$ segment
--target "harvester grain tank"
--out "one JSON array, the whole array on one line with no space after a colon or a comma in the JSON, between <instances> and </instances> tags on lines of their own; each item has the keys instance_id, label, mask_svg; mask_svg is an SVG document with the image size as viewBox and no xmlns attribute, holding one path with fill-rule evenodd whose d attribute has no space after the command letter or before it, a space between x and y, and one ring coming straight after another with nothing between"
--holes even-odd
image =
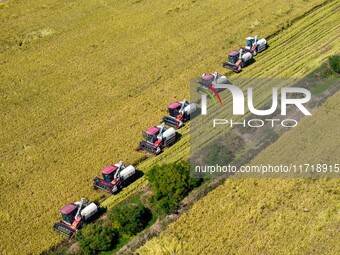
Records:
<instances>
[{"instance_id":1,"label":"harvester grain tank","mask_svg":"<svg viewBox=\"0 0 340 255\"><path fill-rule=\"evenodd\" d=\"M146 151L156 155L160 153L164 147L167 147L171 145L175 142L177 138L175 129L171 127L167 129L164 123L161 124L163 125L152 127L145 131L143 131L143 134L144 140L140 141L139 148Z\"/></svg>"},{"instance_id":2,"label":"harvester grain tank","mask_svg":"<svg viewBox=\"0 0 340 255\"><path fill-rule=\"evenodd\" d=\"M253 60L253 56L252 53L244 51L242 48L238 51L234 50L228 53L228 62L224 62L223 65L224 68L227 68L232 70L237 73L241 71L243 67L250 64Z\"/></svg>"},{"instance_id":3,"label":"harvester grain tank","mask_svg":"<svg viewBox=\"0 0 340 255\"><path fill-rule=\"evenodd\" d=\"M77 230L81 228L85 224L91 220L98 212L98 208L96 204L92 202L88 204L83 197L80 201L69 204L60 209L60 212L62 217L62 221L53 225L54 230L70 238L73 237Z\"/></svg>"},{"instance_id":4,"label":"harvester grain tank","mask_svg":"<svg viewBox=\"0 0 340 255\"><path fill-rule=\"evenodd\" d=\"M188 121L190 119L190 115L196 111L198 107L196 103L191 103L187 100L185 99L181 102L174 102L168 105L169 116L166 116L163 118L163 122L168 125L174 127L178 128L182 127L184 122Z\"/></svg>"},{"instance_id":5,"label":"harvester grain tank","mask_svg":"<svg viewBox=\"0 0 340 255\"><path fill-rule=\"evenodd\" d=\"M136 172L135 168L131 165L124 166L122 161L120 161L119 164L116 164L105 167L101 172L102 172L103 179L96 176L93 180L93 187L96 189L101 189L112 194L114 194L118 192L131 181Z\"/></svg>"},{"instance_id":6,"label":"harvester grain tank","mask_svg":"<svg viewBox=\"0 0 340 255\"><path fill-rule=\"evenodd\" d=\"M253 56L258 55L256 54L266 49L267 47L267 43L266 39L262 38L258 40L258 37L256 36L254 37L247 37L246 40L246 47L243 49L247 52L250 52Z\"/></svg>"}]
</instances>

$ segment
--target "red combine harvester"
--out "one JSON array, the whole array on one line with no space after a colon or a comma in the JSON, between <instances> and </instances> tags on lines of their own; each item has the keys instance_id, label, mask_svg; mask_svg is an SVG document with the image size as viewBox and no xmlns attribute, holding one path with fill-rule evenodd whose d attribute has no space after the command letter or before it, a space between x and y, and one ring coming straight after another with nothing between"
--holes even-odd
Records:
<instances>
[{"instance_id":1,"label":"red combine harvester","mask_svg":"<svg viewBox=\"0 0 340 255\"><path fill-rule=\"evenodd\" d=\"M139 147L142 150L144 150L153 154L157 155L161 152L163 148L171 145L175 142L177 138L175 129L171 127L172 128L165 129L164 124L163 122L161 126L156 126L152 127L145 131L143 131L143 135L144 139L140 142Z\"/></svg>"},{"instance_id":2,"label":"red combine harvester","mask_svg":"<svg viewBox=\"0 0 340 255\"><path fill-rule=\"evenodd\" d=\"M222 104L222 100L218 92L222 91L224 89L222 88L218 88L217 84L218 85L228 84L229 82L226 76L222 75L221 75L217 72L213 73L215 74L203 74L201 78L198 82L201 86L197 88L197 92L200 93L204 93L206 94L210 92L211 96L217 97L218 101L219 99L220 104Z\"/></svg>"},{"instance_id":3,"label":"red combine harvester","mask_svg":"<svg viewBox=\"0 0 340 255\"><path fill-rule=\"evenodd\" d=\"M227 68L232 70L237 73L241 71L243 67L247 66L248 65L253 62L253 57L252 53L244 51L242 48L238 51L234 50L229 53L228 54L228 62L224 62L223 65L224 68Z\"/></svg>"},{"instance_id":4,"label":"red combine harvester","mask_svg":"<svg viewBox=\"0 0 340 255\"><path fill-rule=\"evenodd\" d=\"M259 41L257 36L253 37L247 37L246 40L246 47L242 49L250 53L254 56L258 53L266 49L267 47L267 43L266 39L262 38Z\"/></svg>"},{"instance_id":5,"label":"red combine harvester","mask_svg":"<svg viewBox=\"0 0 340 255\"><path fill-rule=\"evenodd\" d=\"M213 73L215 74L203 74L199 82L199 84L203 85L204 86L211 86L214 88L216 84L227 84L228 82L227 76L221 75L217 72Z\"/></svg>"},{"instance_id":6,"label":"red combine harvester","mask_svg":"<svg viewBox=\"0 0 340 255\"><path fill-rule=\"evenodd\" d=\"M184 122L188 121L190 118L190 114L194 113L197 109L198 108L197 104L193 103L191 103L187 100L185 99L181 102L175 102L171 103L168 107L169 115L171 116L166 116L163 118L163 122L168 125L174 127L178 128L182 127Z\"/></svg>"},{"instance_id":7,"label":"red combine harvester","mask_svg":"<svg viewBox=\"0 0 340 255\"><path fill-rule=\"evenodd\" d=\"M83 197L80 202L71 203L67 205L60 209L60 212L63 220L53 226L54 230L70 238L72 238L78 229L80 229L85 223L89 222L98 211L98 206L94 203L87 204Z\"/></svg>"},{"instance_id":8,"label":"red combine harvester","mask_svg":"<svg viewBox=\"0 0 340 255\"><path fill-rule=\"evenodd\" d=\"M93 180L93 186L96 190L98 188L103 190L112 194L116 193L121 190L124 186L126 186L135 174L136 172L135 168L132 165L124 166L122 161L120 161L119 164L112 165L108 166L102 170L103 179L96 177Z\"/></svg>"}]
</instances>

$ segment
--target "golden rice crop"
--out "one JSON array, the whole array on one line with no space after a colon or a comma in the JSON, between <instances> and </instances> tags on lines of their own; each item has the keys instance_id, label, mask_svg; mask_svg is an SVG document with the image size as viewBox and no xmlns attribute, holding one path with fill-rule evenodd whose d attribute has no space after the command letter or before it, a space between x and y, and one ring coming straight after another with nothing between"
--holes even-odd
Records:
<instances>
[{"instance_id":1,"label":"golden rice crop","mask_svg":"<svg viewBox=\"0 0 340 255\"><path fill-rule=\"evenodd\" d=\"M339 234L339 187L340 181L336 179L240 179L232 178L200 200L186 213L173 223L158 237L152 239L136 251L139 255L159 255L176 254L304 254L339 254L340 248L338 244ZM340 121L339 115L340 107L340 92L334 95L319 109L314 112L312 117L303 119L299 126L281 136L278 141L268 147L253 160L250 165L270 164L277 165L292 163L299 164L316 164L320 163L331 164L340 163L339 148L339 140L333 138L338 137Z\"/></svg>"},{"instance_id":2,"label":"golden rice crop","mask_svg":"<svg viewBox=\"0 0 340 255\"><path fill-rule=\"evenodd\" d=\"M293 19L323 1L243 1L238 4L213 0L203 1L114 1L37 1L7 1L1 4L0 75L1 84L0 195L0 254L38 253L62 240L51 228L54 222L59 219L58 209L66 203L78 200L82 195L94 200L99 194L91 190L91 180L104 167L121 159L132 162L142 157L135 149L141 137L140 131L158 123L166 112L166 106L170 101L179 100L189 96L189 79L203 73L219 69L227 51L244 44L244 37L256 34L265 36L280 29ZM313 37L300 35L298 45L287 40L295 34L273 38L273 47L259 57L257 64L244 70L243 75L279 75L281 67L277 69L274 64L279 54L286 63L294 61L294 65L283 73L288 76L293 75L302 65L304 70L301 75L315 67L319 61L337 50L338 45L334 37L334 30L327 29L319 39L316 31L312 32ZM182 139L163 154L141 165L140 169L145 171L154 163L185 158L189 155L189 145L188 127L181 131ZM111 206L146 184L142 177L118 195L109 199L105 204ZM317 40L317 53L306 60L292 49L297 46L300 52L304 52L302 40L308 49L316 50L310 39ZM288 48L290 54L285 55L281 46ZM280 45L280 38L286 38L281 40L292 46ZM329 20L330 26L336 22Z\"/></svg>"}]
</instances>

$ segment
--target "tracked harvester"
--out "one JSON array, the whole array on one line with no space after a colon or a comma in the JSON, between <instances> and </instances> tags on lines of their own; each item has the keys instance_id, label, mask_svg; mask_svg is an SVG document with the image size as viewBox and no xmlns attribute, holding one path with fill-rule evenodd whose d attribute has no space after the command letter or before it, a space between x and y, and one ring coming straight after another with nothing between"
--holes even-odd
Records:
<instances>
[{"instance_id":1,"label":"tracked harvester","mask_svg":"<svg viewBox=\"0 0 340 255\"><path fill-rule=\"evenodd\" d=\"M98 213L98 206L94 203L87 203L83 197L81 201L69 204L60 209L60 212L63 220L58 223L55 223L53 227L55 231L64 235L68 237L68 238L72 238L78 229L80 229L83 225L92 220L94 216Z\"/></svg>"},{"instance_id":2,"label":"tracked harvester","mask_svg":"<svg viewBox=\"0 0 340 255\"><path fill-rule=\"evenodd\" d=\"M135 168L131 165L124 166L122 161L120 161L119 164L112 165L108 166L102 170L102 174L103 178L95 177L93 180L93 187L96 189L101 189L112 194L114 194L118 192L131 181L132 181L134 176L135 176L136 172Z\"/></svg>"},{"instance_id":3,"label":"tracked harvester","mask_svg":"<svg viewBox=\"0 0 340 255\"><path fill-rule=\"evenodd\" d=\"M237 73L241 71L243 67L247 66L248 65L254 61L253 58L253 54L249 52L246 52L245 50L241 48L239 51L234 50L228 53L228 62L224 62L223 65L224 68L227 68L232 70Z\"/></svg>"},{"instance_id":4,"label":"tracked harvester","mask_svg":"<svg viewBox=\"0 0 340 255\"><path fill-rule=\"evenodd\" d=\"M254 56L258 53L266 49L267 47L267 43L266 39L262 38L260 39L259 40L257 36L253 37L247 37L246 40L246 46L243 50L250 53Z\"/></svg>"},{"instance_id":5,"label":"tracked harvester","mask_svg":"<svg viewBox=\"0 0 340 255\"><path fill-rule=\"evenodd\" d=\"M201 78L198 82L200 86L196 89L198 93L210 94L211 97L217 97L217 98L221 105L222 105L222 100L219 94L219 92L223 90L223 88L219 88L218 84L219 85L228 84L229 82L226 76L222 75L221 75L217 72L213 73L215 74L203 74Z\"/></svg>"},{"instance_id":6,"label":"tracked harvester","mask_svg":"<svg viewBox=\"0 0 340 255\"><path fill-rule=\"evenodd\" d=\"M171 127L167 129L164 124L163 122L161 126L156 126L152 127L145 131L143 131L143 134L144 140L140 141L139 147L140 149L156 155L160 153L161 153L162 149L171 145L176 142L177 137L175 129Z\"/></svg>"},{"instance_id":7,"label":"tracked harvester","mask_svg":"<svg viewBox=\"0 0 340 255\"><path fill-rule=\"evenodd\" d=\"M169 116L164 116L163 121L166 125L178 128L182 127L184 123L190 119L190 115L196 111L198 107L196 103L191 103L187 100L185 99L181 102L174 102L168 105Z\"/></svg>"},{"instance_id":8,"label":"tracked harvester","mask_svg":"<svg viewBox=\"0 0 340 255\"><path fill-rule=\"evenodd\" d=\"M199 84L205 87L207 87L212 86L214 89L216 84L227 84L228 82L228 80L226 76L222 75L217 72L214 72L214 74L202 74L202 76L199 82Z\"/></svg>"}]
</instances>

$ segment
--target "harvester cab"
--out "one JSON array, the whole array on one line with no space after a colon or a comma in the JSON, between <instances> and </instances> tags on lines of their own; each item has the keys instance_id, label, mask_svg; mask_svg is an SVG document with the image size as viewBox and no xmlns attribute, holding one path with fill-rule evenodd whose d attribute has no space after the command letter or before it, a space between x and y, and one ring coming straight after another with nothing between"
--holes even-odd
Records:
<instances>
[{"instance_id":1,"label":"harvester cab","mask_svg":"<svg viewBox=\"0 0 340 255\"><path fill-rule=\"evenodd\" d=\"M118 178L119 176L119 174L123 167L122 162L121 160L119 163L119 164L112 165L107 167L102 170L102 174L104 181L111 183L113 180Z\"/></svg>"},{"instance_id":2,"label":"harvester cab","mask_svg":"<svg viewBox=\"0 0 340 255\"><path fill-rule=\"evenodd\" d=\"M119 164L111 165L106 167L101 171L102 173L103 179L96 177L93 180L93 186L96 190L98 188L110 193L113 194L117 192L123 188L126 184L136 172L135 168L132 165L124 166L122 161L120 161Z\"/></svg>"},{"instance_id":3,"label":"harvester cab","mask_svg":"<svg viewBox=\"0 0 340 255\"><path fill-rule=\"evenodd\" d=\"M72 203L69 204L60 209L60 211L63 221L69 225L71 225L74 221L76 217L75 217L77 213L78 207L76 204Z\"/></svg>"},{"instance_id":4,"label":"harvester cab","mask_svg":"<svg viewBox=\"0 0 340 255\"><path fill-rule=\"evenodd\" d=\"M247 37L246 40L246 46L247 48L251 48L253 45L255 41L256 40L252 37ZM258 38L256 37L255 37L256 39Z\"/></svg>"},{"instance_id":5,"label":"harvester cab","mask_svg":"<svg viewBox=\"0 0 340 255\"><path fill-rule=\"evenodd\" d=\"M165 128L165 123L161 123L163 124L160 126L156 126L152 127L145 131L143 131L143 135L144 139L140 142L139 147L141 149L156 155L160 153L164 147L170 146L172 144L176 141L176 132L174 128Z\"/></svg>"},{"instance_id":6,"label":"harvester cab","mask_svg":"<svg viewBox=\"0 0 340 255\"><path fill-rule=\"evenodd\" d=\"M250 52L254 57L258 53L266 49L267 45L267 43L266 39L262 38L259 41L257 36L253 37L247 37L246 40L246 47L243 49L248 52Z\"/></svg>"},{"instance_id":7,"label":"harvester cab","mask_svg":"<svg viewBox=\"0 0 340 255\"><path fill-rule=\"evenodd\" d=\"M53 225L54 230L70 238L73 237L77 230L82 227L82 225L91 219L98 211L97 205L93 203L87 204L84 198L82 198L81 201L69 204L60 209L60 212L62 217L62 221Z\"/></svg>"},{"instance_id":8,"label":"harvester cab","mask_svg":"<svg viewBox=\"0 0 340 255\"><path fill-rule=\"evenodd\" d=\"M150 128L142 133L145 141L149 143L155 144L158 140L158 138L157 137L160 132L160 128L156 127L151 127L153 128Z\"/></svg>"},{"instance_id":9,"label":"harvester cab","mask_svg":"<svg viewBox=\"0 0 340 255\"><path fill-rule=\"evenodd\" d=\"M242 48L238 51L234 50L228 53L228 62L224 62L223 65L224 68L227 68L232 70L237 73L240 72L243 67L250 64L253 60L253 56L252 53L244 51L244 49Z\"/></svg>"},{"instance_id":10,"label":"harvester cab","mask_svg":"<svg viewBox=\"0 0 340 255\"><path fill-rule=\"evenodd\" d=\"M239 55L240 55L239 51L234 50L228 53L228 61L233 64L236 64L239 59Z\"/></svg>"},{"instance_id":11,"label":"harvester cab","mask_svg":"<svg viewBox=\"0 0 340 255\"><path fill-rule=\"evenodd\" d=\"M203 87L212 86L213 88L214 84L213 83L215 78L214 74L208 74L204 73L201 78L199 82L199 84L203 86Z\"/></svg>"},{"instance_id":12,"label":"harvester cab","mask_svg":"<svg viewBox=\"0 0 340 255\"><path fill-rule=\"evenodd\" d=\"M185 98L183 102L177 102L171 103L168 107L169 112L170 116L175 117L177 117L178 114L183 111L184 107L185 107L190 104L189 103Z\"/></svg>"},{"instance_id":13,"label":"harvester cab","mask_svg":"<svg viewBox=\"0 0 340 255\"><path fill-rule=\"evenodd\" d=\"M185 99L181 102L174 102L169 105L168 106L169 116L166 116L163 118L163 122L168 125L173 127L178 128L182 127L184 122L188 121L190 118L190 114L194 113L197 109L198 108L197 104L193 103L191 103L187 100Z\"/></svg>"}]
</instances>

